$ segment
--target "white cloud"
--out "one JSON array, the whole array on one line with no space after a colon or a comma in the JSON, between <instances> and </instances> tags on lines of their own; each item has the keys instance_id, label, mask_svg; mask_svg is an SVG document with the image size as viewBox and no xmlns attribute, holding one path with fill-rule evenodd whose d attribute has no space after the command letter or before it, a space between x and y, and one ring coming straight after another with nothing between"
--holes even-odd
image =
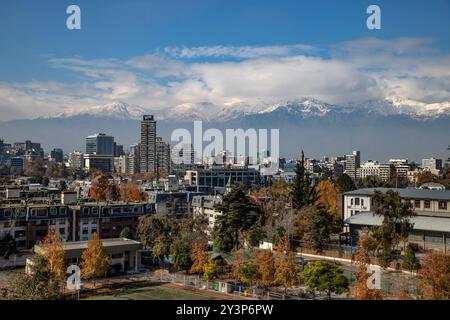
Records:
<instances>
[{"instance_id":1,"label":"white cloud","mask_svg":"<svg viewBox=\"0 0 450 320\"><path fill-rule=\"evenodd\" d=\"M43 116L59 113L62 108L77 108L120 100L149 109L161 109L187 103L208 103L223 108L240 104L253 105L309 96L333 103L357 102L397 95L429 102L450 101L450 68L450 55L441 53L433 48L433 39L407 38L384 40L369 38L338 44L326 49L330 56L322 57L316 54L325 50L302 45L261 47L228 47L224 46L183 48L168 48L164 50L165 54L150 54L133 57L126 60L116 59L50 58L49 63L51 67L65 70L73 75L71 83L31 81L24 83L0 83L0 114L3 119Z\"/></svg>"}]
</instances>

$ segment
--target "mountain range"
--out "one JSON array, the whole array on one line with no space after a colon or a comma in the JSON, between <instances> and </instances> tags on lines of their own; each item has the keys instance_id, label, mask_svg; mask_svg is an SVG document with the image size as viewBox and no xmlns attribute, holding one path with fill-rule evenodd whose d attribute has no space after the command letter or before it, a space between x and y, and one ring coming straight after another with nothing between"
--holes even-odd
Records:
<instances>
[{"instance_id":1,"label":"mountain range","mask_svg":"<svg viewBox=\"0 0 450 320\"><path fill-rule=\"evenodd\" d=\"M387 99L342 105L331 104L312 98L306 98L258 104L242 103L221 107L208 102L200 103L186 103L160 110L154 110L117 101L102 105L90 106L80 109L65 109L55 115L33 119L16 120L0 122L0 136L7 142L14 142L28 139L42 143L47 152L54 147L61 147L66 152L76 149L84 150L84 137L95 132L102 132L114 135L117 142L127 146L137 142L139 138L139 121L143 114L153 114L158 123L158 134L168 141L173 130L177 128L184 128L192 130L194 120L202 120L204 129L215 128L222 130L230 128L280 129L280 152L283 157L296 157L302 147L308 156L317 156L349 153L355 149L361 150L363 159L387 160L392 157L408 158L416 160L427 157L446 157L446 146L450 143L450 102L436 103L426 103L401 97L387 97Z\"/></svg>"}]
</instances>

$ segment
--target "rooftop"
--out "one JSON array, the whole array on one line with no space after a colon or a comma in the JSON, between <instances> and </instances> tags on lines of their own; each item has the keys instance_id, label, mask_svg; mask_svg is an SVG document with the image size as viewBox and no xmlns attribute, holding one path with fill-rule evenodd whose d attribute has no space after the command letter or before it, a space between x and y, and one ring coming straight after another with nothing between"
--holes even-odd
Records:
<instances>
[{"instance_id":1,"label":"rooftop","mask_svg":"<svg viewBox=\"0 0 450 320\"><path fill-rule=\"evenodd\" d=\"M381 191L379 192L385 193L390 190L392 190L399 193L400 197L405 198L418 199L422 199L445 200L450 201L450 190L436 190L424 189L402 188L367 188L346 192L343 195L358 195L373 196L376 191Z\"/></svg>"},{"instance_id":2,"label":"rooftop","mask_svg":"<svg viewBox=\"0 0 450 320\"><path fill-rule=\"evenodd\" d=\"M450 218L433 217L425 216L414 216L416 217L410 218L410 222L414 224L413 230L433 231L440 232L450 232ZM372 212L363 212L354 215L346 219L344 222L351 225L376 226L382 225L383 217L376 215Z\"/></svg>"}]
</instances>

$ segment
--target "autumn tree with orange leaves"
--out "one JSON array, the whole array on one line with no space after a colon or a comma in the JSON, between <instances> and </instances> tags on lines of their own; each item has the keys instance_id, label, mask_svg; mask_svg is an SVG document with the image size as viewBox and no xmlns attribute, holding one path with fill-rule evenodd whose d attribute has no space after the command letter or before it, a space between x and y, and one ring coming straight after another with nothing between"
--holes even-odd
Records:
<instances>
[{"instance_id":1,"label":"autumn tree with orange leaves","mask_svg":"<svg viewBox=\"0 0 450 320\"><path fill-rule=\"evenodd\" d=\"M421 263L422 267L418 272L417 276L418 278L418 288L420 293L420 297L425 300L446 300L450 299L450 254L436 253L432 252L426 254Z\"/></svg>"},{"instance_id":2,"label":"autumn tree with orange leaves","mask_svg":"<svg viewBox=\"0 0 450 320\"><path fill-rule=\"evenodd\" d=\"M356 263L358 264L359 268L356 276L357 282L356 286L352 287L350 290L351 294L358 300L382 300L383 296L381 290L377 289L369 289L367 285L367 281L370 276L367 272L367 266L371 264L371 260L368 248L369 235L367 231L366 231L360 235L358 245L358 249L356 257Z\"/></svg>"},{"instance_id":3,"label":"autumn tree with orange leaves","mask_svg":"<svg viewBox=\"0 0 450 320\"><path fill-rule=\"evenodd\" d=\"M52 229L44 239L43 242L43 254L47 260L49 267L49 271L58 279L62 279L65 274L64 249L63 249L60 235L59 231Z\"/></svg>"},{"instance_id":4,"label":"autumn tree with orange leaves","mask_svg":"<svg viewBox=\"0 0 450 320\"><path fill-rule=\"evenodd\" d=\"M190 269L191 274L192 273L199 273L203 271L204 266L208 263L209 257L206 244L204 241L196 241L193 245L190 253L190 257L193 263Z\"/></svg>"}]
</instances>

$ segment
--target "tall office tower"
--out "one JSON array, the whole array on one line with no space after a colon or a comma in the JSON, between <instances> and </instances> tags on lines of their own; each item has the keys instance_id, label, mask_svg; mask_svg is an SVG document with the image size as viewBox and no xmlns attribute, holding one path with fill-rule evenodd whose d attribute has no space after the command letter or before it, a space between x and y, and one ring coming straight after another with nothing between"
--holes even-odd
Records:
<instances>
[{"instance_id":1,"label":"tall office tower","mask_svg":"<svg viewBox=\"0 0 450 320\"><path fill-rule=\"evenodd\" d=\"M167 175L169 175L170 171L170 165L171 161L170 154L170 145L167 143L163 141L161 137L157 137L156 139L157 161L157 174L158 178Z\"/></svg>"},{"instance_id":2,"label":"tall office tower","mask_svg":"<svg viewBox=\"0 0 450 320\"><path fill-rule=\"evenodd\" d=\"M153 115L144 115L141 124L141 129L140 152L140 173L147 173L156 174L156 122L154 119Z\"/></svg>"},{"instance_id":3,"label":"tall office tower","mask_svg":"<svg viewBox=\"0 0 450 320\"><path fill-rule=\"evenodd\" d=\"M114 137L107 135L103 133L99 133L97 134L91 135L86 138L86 154L95 155L103 155L114 156Z\"/></svg>"},{"instance_id":4,"label":"tall office tower","mask_svg":"<svg viewBox=\"0 0 450 320\"><path fill-rule=\"evenodd\" d=\"M64 156L63 154L63 150L59 148L54 148L52 151L51 149L50 158L57 163L62 163L63 161Z\"/></svg>"},{"instance_id":5,"label":"tall office tower","mask_svg":"<svg viewBox=\"0 0 450 320\"><path fill-rule=\"evenodd\" d=\"M129 151L128 155L127 155L129 159L127 163L128 163L128 166L127 173L131 174L135 174L140 172L140 144L134 144L136 145L131 145Z\"/></svg>"},{"instance_id":6,"label":"tall office tower","mask_svg":"<svg viewBox=\"0 0 450 320\"><path fill-rule=\"evenodd\" d=\"M346 155L345 173L355 180L357 177L357 169L360 168L360 151L352 151L354 152L350 155Z\"/></svg>"}]
</instances>

